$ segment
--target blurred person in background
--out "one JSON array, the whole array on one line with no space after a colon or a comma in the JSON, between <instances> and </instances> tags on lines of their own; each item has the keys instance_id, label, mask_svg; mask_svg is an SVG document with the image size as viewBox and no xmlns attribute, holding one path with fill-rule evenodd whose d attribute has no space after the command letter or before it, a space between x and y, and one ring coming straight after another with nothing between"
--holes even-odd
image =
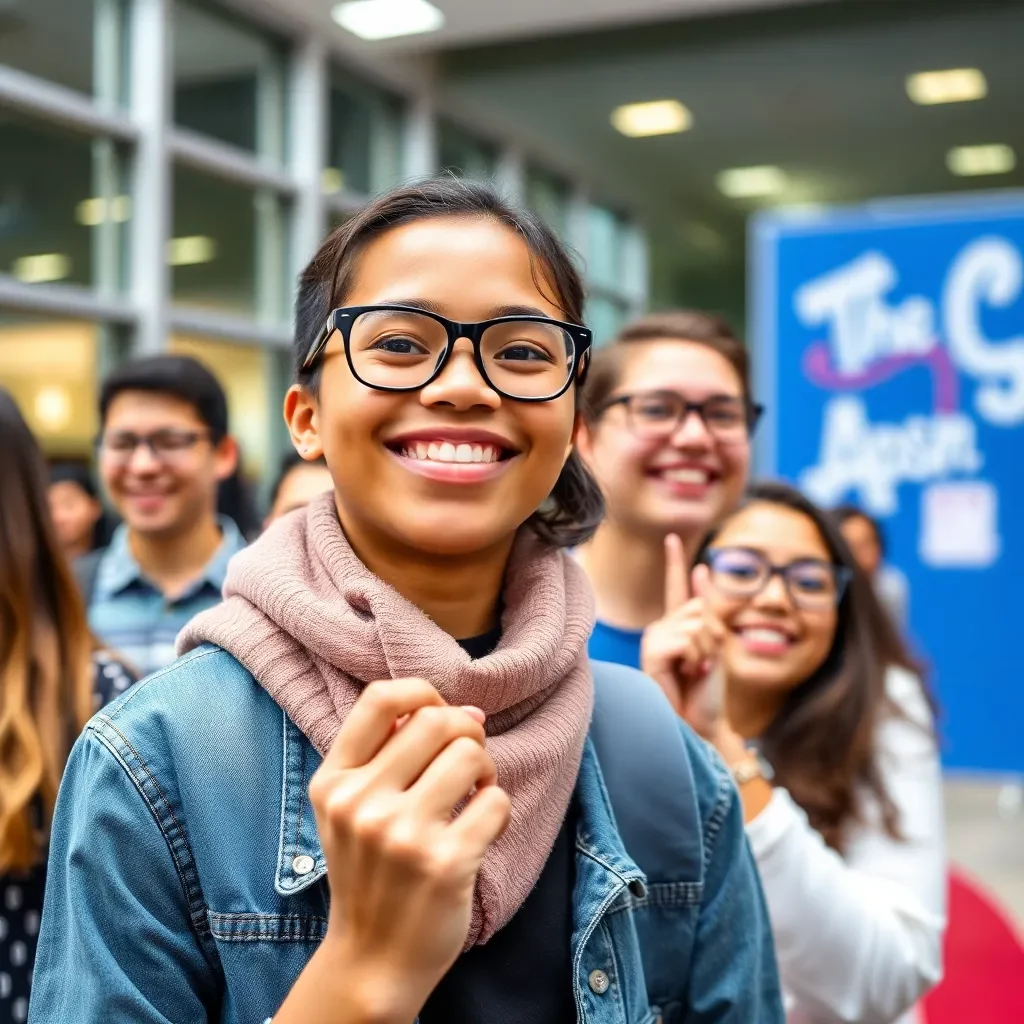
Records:
<instances>
[{"instance_id":1,"label":"blurred person in background","mask_svg":"<svg viewBox=\"0 0 1024 1024\"><path fill-rule=\"evenodd\" d=\"M884 532L879 522L861 509L852 505L843 505L834 509L831 514L837 523L860 568L872 582L880 599L900 631L905 633L909 622L909 588L907 578L899 569L885 562L887 547Z\"/></svg>"},{"instance_id":2,"label":"blurred person in background","mask_svg":"<svg viewBox=\"0 0 1024 1024\"><path fill-rule=\"evenodd\" d=\"M314 498L333 488L332 479L325 460L321 457L313 460L303 458L299 453L291 451L282 458L280 469L271 493L268 515L264 522L264 529L277 519L291 511L305 506Z\"/></svg>"},{"instance_id":3,"label":"blurred person in background","mask_svg":"<svg viewBox=\"0 0 1024 1024\"><path fill-rule=\"evenodd\" d=\"M51 468L47 493L50 512L59 541L67 557L73 560L87 554L103 544L104 511L91 475L86 467L72 463L58 463Z\"/></svg>"},{"instance_id":4,"label":"blurred person in background","mask_svg":"<svg viewBox=\"0 0 1024 1024\"><path fill-rule=\"evenodd\" d=\"M695 601L704 605L704 625L695 622L673 658L647 655L643 667L662 687L679 712L713 743L734 775L742 799L746 828L766 893L792 1023L901 1022L917 1000L941 979L946 883L941 777L931 703L911 658L832 520L794 489L782 484L757 484L709 538L690 577L682 559L670 566L666 602L677 607ZM720 659L725 676L724 701L709 696L708 664Z\"/></svg>"},{"instance_id":5,"label":"blurred person in background","mask_svg":"<svg viewBox=\"0 0 1024 1024\"><path fill-rule=\"evenodd\" d=\"M173 662L177 633L195 614L219 602L228 561L245 543L233 519L217 515L218 489L237 467L237 445L228 433L227 399L215 377L200 362L185 356L158 356L129 363L115 370L101 385L98 466L108 496L123 519L109 546L80 560L76 567L94 632L146 675Z\"/></svg>"},{"instance_id":6,"label":"blurred person in background","mask_svg":"<svg viewBox=\"0 0 1024 1024\"><path fill-rule=\"evenodd\" d=\"M76 746L62 785L32 1009L40 1023L200 1021L324 1024L544 1024L681 1021L777 1024L783 1018L777 970L761 889L744 835L739 798L719 762L640 674L587 659L594 610L586 577L564 550L587 538L601 519L602 497L573 450L590 335L581 322L585 293L570 254L537 216L508 207L486 184L446 178L394 190L370 202L328 238L300 278L295 331L295 379L284 409L295 448L328 463L334 488L275 524L230 563L224 603L190 622L179 643L184 657L90 727Z\"/></svg>"},{"instance_id":7,"label":"blurred person in background","mask_svg":"<svg viewBox=\"0 0 1024 1024\"><path fill-rule=\"evenodd\" d=\"M730 510L746 486L750 463L750 439L761 410L751 399L746 349L723 319L697 310L652 314L626 326L612 343L596 352L586 386L585 416L579 431L578 448L605 495L607 515L593 539L576 552L594 587L598 619L589 648L594 658L639 668L642 642L654 643L671 645L678 630L678 614L667 615L664 599L666 557L681 547L692 554L715 523Z\"/></svg>"},{"instance_id":8,"label":"blurred person in background","mask_svg":"<svg viewBox=\"0 0 1024 1024\"><path fill-rule=\"evenodd\" d=\"M45 865L51 818L64 765L75 738L95 710L128 688L134 678L122 664L100 649L87 627L83 605L48 511L46 465L35 440L10 395L0 387L0 892L0 1021L25 1022L45 885Z\"/></svg>"}]
</instances>

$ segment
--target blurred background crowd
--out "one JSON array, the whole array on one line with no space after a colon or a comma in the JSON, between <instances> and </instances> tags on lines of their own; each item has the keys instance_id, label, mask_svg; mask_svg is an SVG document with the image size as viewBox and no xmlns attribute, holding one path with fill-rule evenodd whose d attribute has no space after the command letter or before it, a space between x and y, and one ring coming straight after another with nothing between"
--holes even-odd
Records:
<instances>
[{"instance_id":1,"label":"blurred background crowd","mask_svg":"<svg viewBox=\"0 0 1024 1024\"><path fill-rule=\"evenodd\" d=\"M292 283L322 237L383 188L440 171L486 179L542 216L578 255L589 289L586 318L599 346L647 311L686 307L719 314L745 335L754 370L754 397L768 408L755 442L754 472L790 477L835 511L848 542L929 675L939 709L939 731L958 740L943 747L949 852L965 887L951 908L972 924L950 931L946 981L933 998L934 1021L954 1002L961 976L1016 988L1024 953L1024 719L1011 634L1015 595L1001 582L1024 550L1017 528L1024 492L989 462L984 486L949 496L940 534L970 534L999 495L999 529L960 545L907 521L911 486L984 471L984 435L970 433L968 456L920 475L910 454L896 479L905 504L879 496L873 469L833 485L807 474L830 441L820 419L863 407L830 406L809 429L815 451L797 464L780 449L804 421L786 424L779 409L806 396L783 390L786 345L798 341L767 308L801 293L782 273L784 238L770 256L764 245L845 205L884 218L887 199L942 195L955 223L977 202L990 222L1024 245L1024 61L1024 4L1019 0L538 0L28 0L0 0L0 378L48 459L48 505L60 544L73 560L118 543L118 455L179 461L199 504L213 487L219 515L235 525L238 547L272 519L330 486L326 468L293 459L279 409L288 383ZM1020 253L1005 272L981 269L978 287L1006 314L992 334L1024 346ZM178 397L186 408L177 432L147 435L118 396L142 392ZM159 666L174 636L139 639L99 629L138 671ZM870 368L831 382L806 358L807 378L826 394L869 384ZM1000 370L963 344L956 365L998 389ZM191 465L186 433L206 430L222 461ZM938 593L956 594L970 575L969 608L929 601L933 571ZM1020 419L1005 413L1000 443L1022 446ZM928 414L932 398L918 388L900 415ZM960 671L978 644L985 668L974 678ZM917 256L899 265L914 289ZM815 272L831 265L826 237ZM804 316L827 334L829 319Z\"/></svg>"}]
</instances>

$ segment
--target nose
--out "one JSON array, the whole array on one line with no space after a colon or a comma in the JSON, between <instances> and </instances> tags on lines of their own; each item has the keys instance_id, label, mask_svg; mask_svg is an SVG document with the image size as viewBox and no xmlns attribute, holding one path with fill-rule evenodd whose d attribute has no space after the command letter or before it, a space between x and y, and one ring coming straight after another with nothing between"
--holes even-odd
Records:
<instances>
[{"instance_id":1,"label":"nose","mask_svg":"<svg viewBox=\"0 0 1024 1024\"><path fill-rule=\"evenodd\" d=\"M420 391L421 403L428 406L443 406L460 410L466 410L476 407L495 409L501 405L501 396L487 384L475 362L472 342L465 338L458 338L455 343L447 364L441 374L432 382Z\"/></svg>"},{"instance_id":2,"label":"nose","mask_svg":"<svg viewBox=\"0 0 1024 1024\"><path fill-rule=\"evenodd\" d=\"M671 440L674 446L685 449L695 449L706 450L712 448L712 439L704 420L694 408L686 411L672 435Z\"/></svg>"},{"instance_id":3,"label":"nose","mask_svg":"<svg viewBox=\"0 0 1024 1024\"><path fill-rule=\"evenodd\" d=\"M135 447L128 460L126 467L129 471L140 475L153 473L159 470L161 464L155 457L149 444L141 441Z\"/></svg>"},{"instance_id":4,"label":"nose","mask_svg":"<svg viewBox=\"0 0 1024 1024\"><path fill-rule=\"evenodd\" d=\"M764 609L772 608L787 610L792 610L793 603L788 588L782 575L774 572L770 577L766 584L754 599L755 606Z\"/></svg>"}]
</instances>

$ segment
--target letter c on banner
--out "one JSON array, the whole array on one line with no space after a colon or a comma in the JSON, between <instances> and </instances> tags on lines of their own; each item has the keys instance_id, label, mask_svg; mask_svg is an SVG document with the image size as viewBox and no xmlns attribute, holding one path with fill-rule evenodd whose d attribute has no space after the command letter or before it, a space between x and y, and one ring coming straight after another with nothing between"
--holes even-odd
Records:
<instances>
[{"instance_id":1,"label":"letter c on banner","mask_svg":"<svg viewBox=\"0 0 1024 1024\"><path fill-rule=\"evenodd\" d=\"M981 329L979 307L983 302L993 306L1006 307L1019 297L1024 283L1024 262L1019 251L1005 238L990 236L975 240L960 253L949 272L943 294L943 315L947 340L953 360L965 372L980 380L975 402L978 413L987 421L998 426L1012 426L1024 421L1024 335L993 345Z\"/></svg>"}]
</instances>

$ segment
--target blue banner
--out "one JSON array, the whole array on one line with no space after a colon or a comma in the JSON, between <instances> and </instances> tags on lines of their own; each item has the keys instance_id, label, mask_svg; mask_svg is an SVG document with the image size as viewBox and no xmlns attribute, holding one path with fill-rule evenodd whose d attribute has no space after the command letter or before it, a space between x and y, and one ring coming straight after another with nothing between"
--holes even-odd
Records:
<instances>
[{"instance_id":1,"label":"blue banner","mask_svg":"<svg viewBox=\"0 0 1024 1024\"><path fill-rule=\"evenodd\" d=\"M909 578L911 640L930 668L929 678L941 705L940 725L946 767L1006 773L1024 773L1024 681L1017 641L1024 631L1024 193L997 196L891 201L821 214L770 213L754 219L751 231L751 337L757 397L768 406L756 453L758 474L789 479L824 506L855 502L880 520L890 542L889 560Z\"/></svg>"}]
</instances>

